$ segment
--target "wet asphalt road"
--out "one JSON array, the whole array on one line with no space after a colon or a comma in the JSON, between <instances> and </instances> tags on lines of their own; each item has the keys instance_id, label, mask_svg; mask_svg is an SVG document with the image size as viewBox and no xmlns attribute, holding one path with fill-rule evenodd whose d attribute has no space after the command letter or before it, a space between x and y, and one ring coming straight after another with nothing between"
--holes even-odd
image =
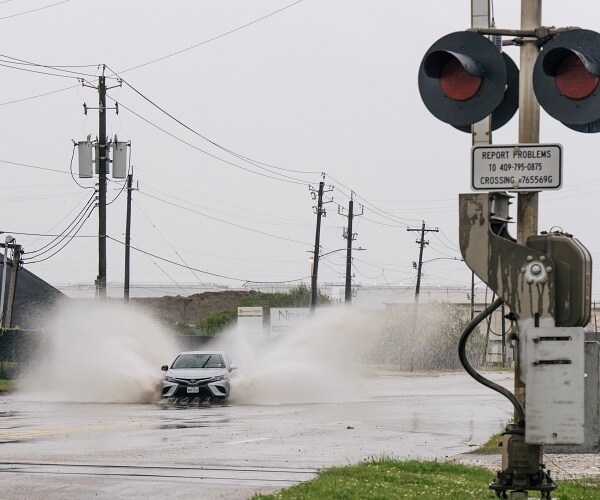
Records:
<instances>
[{"instance_id":1,"label":"wet asphalt road","mask_svg":"<svg viewBox=\"0 0 600 500\"><path fill-rule=\"evenodd\" d=\"M313 477L319 468L354 463L372 457L391 456L397 458L445 458L464 452L485 441L511 417L511 407L504 398L476 383L464 373L436 376L409 376L391 375L374 377L368 380L368 394L359 401L325 404L261 405L143 404L46 403L22 401L11 395L0 396L0 498L62 499L99 498L165 498L245 499L257 492L270 492ZM490 378L508 387L513 386L510 374L491 374Z\"/></svg>"}]
</instances>

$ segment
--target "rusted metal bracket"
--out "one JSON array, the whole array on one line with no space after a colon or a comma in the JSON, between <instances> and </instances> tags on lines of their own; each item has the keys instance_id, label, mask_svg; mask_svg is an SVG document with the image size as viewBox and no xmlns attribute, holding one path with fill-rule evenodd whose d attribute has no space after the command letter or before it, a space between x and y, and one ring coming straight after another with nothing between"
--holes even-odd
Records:
<instances>
[{"instance_id":1,"label":"rusted metal bracket","mask_svg":"<svg viewBox=\"0 0 600 500\"><path fill-rule=\"evenodd\" d=\"M553 327L555 314L555 272L553 259L540 251L517 244L509 235L507 227L510 220L508 208L512 197L503 192L459 194L460 248L464 259L468 266L517 314L520 320L531 319L536 327L542 319L551 320Z\"/></svg>"}]
</instances>

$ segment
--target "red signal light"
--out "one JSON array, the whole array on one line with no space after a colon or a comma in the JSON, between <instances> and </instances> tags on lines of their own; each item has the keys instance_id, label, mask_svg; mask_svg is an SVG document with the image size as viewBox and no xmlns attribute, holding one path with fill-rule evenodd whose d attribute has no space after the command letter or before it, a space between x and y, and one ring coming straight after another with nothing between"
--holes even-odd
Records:
<instances>
[{"instance_id":1,"label":"red signal light","mask_svg":"<svg viewBox=\"0 0 600 500\"><path fill-rule=\"evenodd\" d=\"M445 95L457 101L464 101L470 99L476 95L482 83L482 78L477 76L471 75L463 66L458 59L454 57L450 57L447 61L442 70L440 76L440 85Z\"/></svg>"},{"instance_id":2,"label":"red signal light","mask_svg":"<svg viewBox=\"0 0 600 500\"><path fill-rule=\"evenodd\" d=\"M428 49L420 65L418 77L419 92L426 107L435 117L461 130L470 133L470 125L477 122L490 115L496 115L491 124L497 128L507 122L517 109L517 101L513 99L519 92L507 92L508 78L507 56L503 55L489 39L478 33L463 31L448 34L439 39ZM511 96L506 109L501 116L497 112L507 96ZM519 70L512 71L511 65L511 75Z\"/></svg>"},{"instance_id":3,"label":"red signal light","mask_svg":"<svg viewBox=\"0 0 600 500\"><path fill-rule=\"evenodd\" d=\"M587 71L582 61L575 54L571 54L563 60L557 69L555 77L556 86L562 94L572 99L583 99L591 95L596 89L600 80L598 76L592 74Z\"/></svg>"}]
</instances>

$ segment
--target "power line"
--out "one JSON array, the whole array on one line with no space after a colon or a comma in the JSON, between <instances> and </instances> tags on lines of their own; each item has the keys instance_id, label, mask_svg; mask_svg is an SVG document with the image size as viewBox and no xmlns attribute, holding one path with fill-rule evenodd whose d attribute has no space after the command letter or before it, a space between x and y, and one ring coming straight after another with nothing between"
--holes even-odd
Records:
<instances>
[{"instance_id":1,"label":"power line","mask_svg":"<svg viewBox=\"0 0 600 500\"><path fill-rule=\"evenodd\" d=\"M50 237L61 236L57 234L41 233L33 233L29 232L15 231L6 230L4 231L0 231L0 234L13 234L26 236L49 237ZM83 235L81 236L77 236L77 238L97 238L97 235Z\"/></svg>"},{"instance_id":2,"label":"power line","mask_svg":"<svg viewBox=\"0 0 600 500\"><path fill-rule=\"evenodd\" d=\"M161 202L201 216L212 220L226 224L252 232L275 238L282 240L307 246L311 246L311 245L301 241L288 238L254 229L238 224L205 214L189 208L146 193L140 189L139 193Z\"/></svg>"},{"instance_id":3,"label":"power line","mask_svg":"<svg viewBox=\"0 0 600 500\"><path fill-rule=\"evenodd\" d=\"M1 62L13 65L17 64L42 68L68 73L77 77L87 76L90 77L97 78L99 74L93 73L86 73L79 71L74 71L64 68L82 68L95 67L97 68L101 65L79 65L63 66L42 64L14 57L4 54L0 54L0 56L9 60L0 60ZM13 69L21 69L23 68L13 67ZM53 75L56 76L64 76L62 75Z\"/></svg>"},{"instance_id":4,"label":"power line","mask_svg":"<svg viewBox=\"0 0 600 500\"><path fill-rule=\"evenodd\" d=\"M305 261L298 259L279 259L263 258L259 259L251 258L238 257L224 256L222 253L218 254L213 254L204 252L200 252L195 249L185 248L180 247L180 250L186 252L195 254L229 261L249 262L256 263L267 263L271 264L276 263L283 263L288 264L292 263L297 264ZM133 234L137 240L143 240L154 245L169 246L169 244L137 234Z\"/></svg>"},{"instance_id":5,"label":"power line","mask_svg":"<svg viewBox=\"0 0 600 500\"><path fill-rule=\"evenodd\" d=\"M56 172L69 175L69 172L67 172L60 170L37 166L29 164L22 163L5 160L0 159L0 163L3 163L18 166L35 169L49 171Z\"/></svg>"},{"instance_id":6,"label":"power line","mask_svg":"<svg viewBox=\"0 0 600 500\"><path fill-rule=\"evenodd\" d=\"M0 106L3 106L23 102L29 100L37 99L37 98L46 96L62 92L79 87L79 85L75 85L60 89L30 96L23 98L13 100L0 103Z\"/></svg>"},{"instance_id":7,"label":"power line","mask_svg":"<svg viewBox=\"0 0 600 500\"><path fill-rule=\"evenodd\" d=\"M446 246L446 248L459 252L460 252L460 250L458 246L446 235L444 231L440 230L438 231L440 232L433 235L439 240L442 245ZM439 238L441 236L450 244L448 245L444 244Z\"/></svg>"},{"instance_id":8,"label":"power line","mask_svg":"<svg viewBox=\"0 0 600 500\"><path fill-rule=\"evenodd\" d=\"M26 252L25 251L25 255L41 253L45 253L51 250L60 243L56 245L52 245L56 240L66 238L71 230L71 226L75 226L85 215L95 201L95 192L88 200L85 205L75 217L67 226L63 231L52 240L38 249ZM67 236L64 236L66 232ZM47 250L48 247L52 247ZM39 256L35 256L36 259Z\"/></svg>"},{"instance_id":9,"label":"power line","mask_svg":"<svg viewBox=\"0 0 600 500\"><path fill-rule=\"evenodd\" d=\"M133 204L134 203L137 209L147 220L156 231L161 237L169 246L173 252L177 255L183 264L185 264L199 282L201 281L200 279L190 267L189 265L183 258L177 250L171 243L162 233L155 224L145 213L138 205L134 200Z\"/></svg>"},{"instance_id":10,"label":"power line","mask_svg":"<svg viewBox=\"0 0 600 500\"><path fill-rule=\"evenodd\" d=\"M81 78L76 76L58 74L37 70L21 67L17 67L12 65L0 63L0 67L3 67L16 70L49 76L79 80Z\"/></svg>"},{"instance_id":11,"label":"power line","mask_svg":"<svg viewBox=\"0 0 600 500\"><path fill-rule=\"evenodd\" d=\"M249 282L259 284L269 284L292 283L302 281L309 277L306 277L289 280L277 281L258 281L227 276L187 266L171 260L159 256L152 253L130 245L130 248L144 254L179 267L182 267L193 270L200 273L229 280L243 282ZM125 243L112 237L107 234L107 238L124 246Z\"/></svg>"},{"instance_id":12,"label":"power line","mask_svg":"<svg viewBox=\"0 0 600 500\"><path fill-rule=\"evenodd\" d=\"M215 155L171 133L149 120L145 118L125 105L119 102L119 107L125 109L145 122L176 140L210 157L234 167L250 173L275 180L292 184L305 185L309 183L299 179L295 180L288 180L292 177L284 176L283 174L273 173L279 176L269 175L255 171ZM109 96L106 96L113 101L116 102L116 100ZM287 178L281 178L283 177L289 177Z\"/></svg>"},{"instance_id":13,"label":"power line","mask_svg":"<svg viewBox=\"0 0 600 500\"><path fill-rule=\"evenodd\" d=\"M153 260L154 265L164 274L179 288L186 294L189 294L189 291L184 288L170 275L155 261Z\"/></svg>"},{"instance_id":14,"label":"power line","mask_svg":"<svg viewBox=\"0 0 600 500\"><path fill-rule=\"evenodd\" d=\"M312 227L312 225L303 221L286 219L261 212L225 203L220 200L213 200L206 198L214 202L212 206L206 206L185 200L181 197L175 196L160 190L153 188L148 189L146 186L146 192L149 190L160 195L178 200L180 202L184 202L189 205L200 209L207 210L218 213L224 213L212 207L214 206L226 205L240 211L243 215L235 215L238 220L242 219L249 221L287 227L303 228ZM251 212L265 217L269 217L269 219L259 219L255 217L249 217L244 214ZM232 211L226 211L227 214L233 215Z\"/></svg>"},{"instance_id":15,"label":"power line","mask_svg":"<svg viewBox=\"0 0 600 500\"><path fill-rule=\"evenodd\" d=\"M413 219L400 217L390 213L378 207L365 198L361 196L355 192L355 196L363 201L363 205L370 208L375 214L385 219L405 225L401 227L407 227L406 222L404 221L412 222L416 221L420 221L422 219ZM336 186L341 186L351 192L354 191L342 183L325 172L324 174L328 177L335 183L336 187L335 189L341 193L348 198L350 198L350 195L342 190L341 190Z\"/></svg>"},{"instance_id":16,"label":"power line","mask_svg":"<svg viewBox=\"0 0 600 500\"><path fill-rule=\"evenodd\" d=\"M286 6L231 30L183 49L152 60L120 71L119 73L123 73L127 72L156 63L182 53L212 42L250 26L277 14L294 6L302 2L304 0L299 0ZM17 103L42 97L74 88L78 86L73 86L23 98L18 99L1 103L0 106ZM44 9L69 1L71 0L65 0L54 4L30 11L18 14L17 15L22 15ZM92 67L98 65L90 65L68 66L47 66L57 69L60 67ZM5 0L0 3L5 3L12 0ZM6 17L16 17L16 15Z\"/></svg>"},{"instance_id":17,"label":"power line","mask_svg":"<svg viewBox=\"0 0 600 500\"><path fill-rule=\"evenodd\" d=\"M278 170L295 173L312 174L319 174L322 172L316 171L310 171L291 169L280 167L262 162L243 155L221 145L212 139L194 129L160 106L125 80L121 78L121 81L124 83L147 102L177 123L195 135L199 137L225 152L230 154L257 167L272 173L269 169L273 169ZM283 174L279 174L290 179L297 180L296 178L284 176ZM117 74L113 72L117 77Z\"/></svg>"},{"instance_id":18,"label":"power line","mask_svg":"<svg viewBox=\"0 0 600 500\"><path fill-rule=\"evenodd\" d=\"M56 255L72 242L74 238L79 232L85 224L85 223L89 218L93 212L95 207L92 207L89 211L86 217L81 222L79 226L72 235L66 237L62 239L68 238L64 245L50 255L44 258L39 260L27 261L23 259L23 264L34 264L43 262L51 258ZM36 257L33 258L38 258L41 254Z\"/></svg>"},{"instance_id":19,"label":"power line","mask_svg":"<svg viewBox=\"0 0 600 500\"><path fill-rule=\"evenodd\" d=\"M122 73L132 71L169 58L191 50L219 39L241 30L245 28L260 22L292 7L304 1L305 0L298 0L290 4L254 20L230 30L226 32L183 49L177 51L136 66L120 71Z\"/></svg>"},{"instance_id":20,"label":"power line","mask_svg":"<svg viewBox=\"0 0 600 500\"><path fill-rule=\"evenodd\" d=\"M74 212L81 203L85 200L87 195L85 195L72 209L53 226L47 231L51 231L53 230L66 219ZM38 237L27 244L31 245L38 242L42 237ZM86 202L86 206L87 204L89 202ZM94 195L91 196L95 196L95 193Z\"/></svg>"},{"instance_id":21,"label":"power line","mask_svg":"<svg viewBox=\"0 0 600 500\"><path fill-rule=\"evenodd\" d=\"M61 0L61 1L48 5L27 11L2 17L0 17L0 20L3 20L20 16L36 12L43 10L63 4L72 1L70 0Z\"/></svg>"}]
</instances>

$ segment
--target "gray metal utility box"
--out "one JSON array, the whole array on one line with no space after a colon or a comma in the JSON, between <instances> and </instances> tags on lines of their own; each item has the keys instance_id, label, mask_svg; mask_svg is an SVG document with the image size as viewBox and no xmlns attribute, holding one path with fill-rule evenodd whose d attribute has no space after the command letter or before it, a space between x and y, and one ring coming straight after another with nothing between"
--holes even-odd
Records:
<instances>
[{"instance_id":1,"label":"gray metal utility box","mask_svg":"<svg viewBox=\"0 0 600 500\"><path fill-rule=\"evenodd\" d=\"M591 311L592 260L590 252L575 238L565 233L553 232L532 236L527 239L527 247L544 253L553 259L556 269L551 270L555 275L555 307L556 315L555 319L557 327L567 327L586 326L590 319Z\"/></svg>"},{"instance_id":2,"label":"gray metal utility box","mask_svg":"<svg viewBox=\"0 0 600 500\"><path fill-rule=\"evenodd\" d=\"M551 453L600 453L600 334L596 332L586 333L585 350L585 371L586 375L584 392L585 394L584 411L585 415L584 432L584 443L579 445L551 445L545 446L545 451Z\"/></svg>"}]
</instances>

